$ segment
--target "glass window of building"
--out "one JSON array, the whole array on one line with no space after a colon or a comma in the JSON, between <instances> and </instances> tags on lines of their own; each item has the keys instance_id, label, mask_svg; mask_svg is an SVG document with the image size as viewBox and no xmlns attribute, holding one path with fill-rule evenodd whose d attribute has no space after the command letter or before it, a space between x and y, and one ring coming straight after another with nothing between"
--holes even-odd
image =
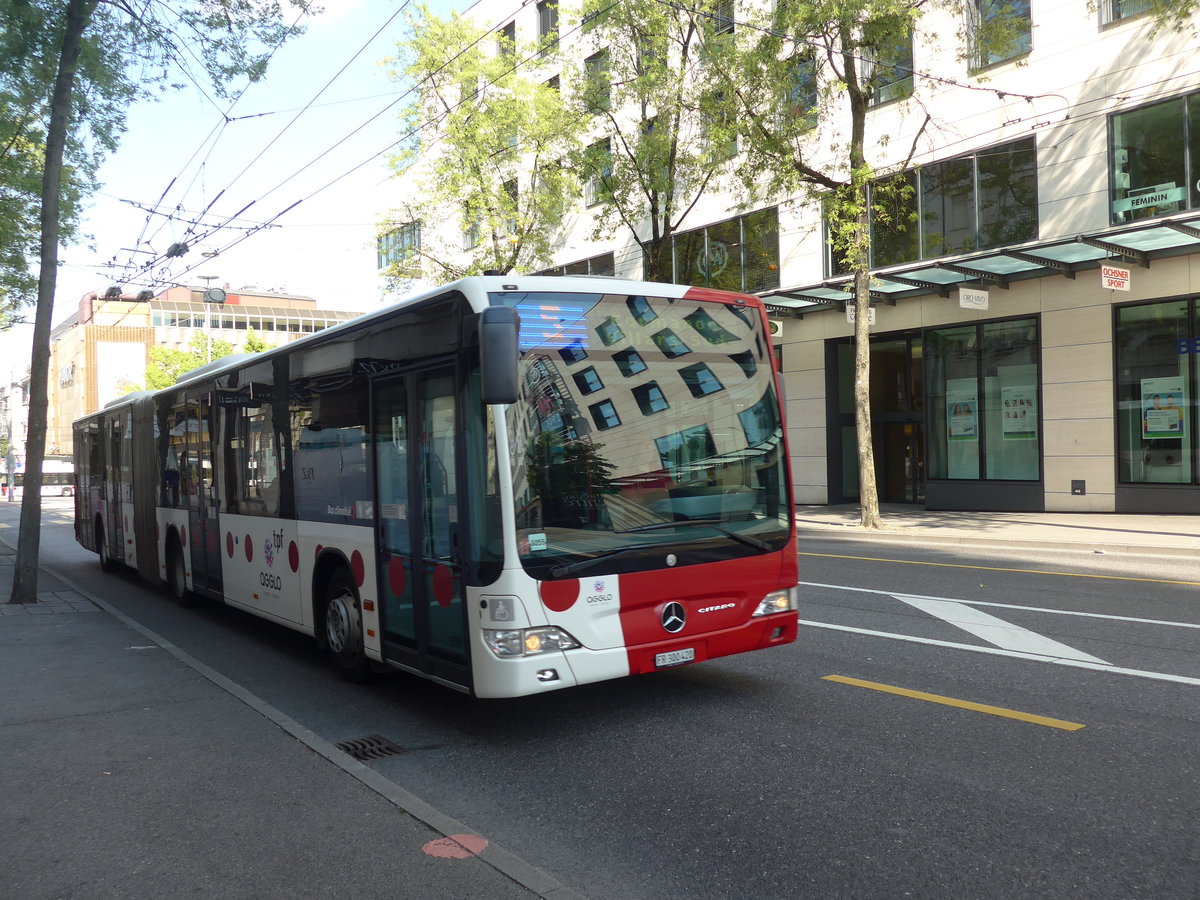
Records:
<instances>
[{"instance_id":1,"label":"glass window of building","mask_svg":"<svg viewBox=\"0 0 1200 900\"><path fill-rule=\"evenodd\" d=\"M573 378L576 385L582 394L586 395L595 392L603 387L603 383L593 367L589 367L574 374Z\"/></svg>"},{"instance_id":2,"label":"glass window of building","mask_svg":"<svg viewBox=\"0 0 1200 900\"><path fill-rule=\"evenodd\" d=\"M647 366L638 352L632 349L628 349L613 354L613 360L616 364L618 368L625 377L629 377L645 370Z\"/></svg>"},{"instance_id":3,"label":"glass window of building","mask_svg":"<svg viewBox=\"0 0 1200 900\"><path fill-rule=\"evenodd\" d=\"M778 209L773 207L673 236L672 243L675 282L754 293L779 287L779 260Z\"/></svg>"},{"instance_id":4,"label":"glass window of building","mask_svg":"<svg viewBox=\"0 0 1200 900\"><path fill-rule=\"evenodd\" d=\"M1101 0L1100 9L1102 23L1109 24L1147 12L1152 8L1153 0Z\"/></svg>"},{"instance_id":5,"label":"glass window of building","mask_svg":"<svg viewBox=\"0 0 1200 900\"><path fill-rule=\"evenodd\" d=\"M683 368L678 372L694 397L701 397L723 390L723 386L717 377L707 365L702 362Z\"/></svg>"},{"instance_id":6,"label":"glass window of building","mask_svg":"<svg viewBox=\"0 0 1200 900\"><path fill-rule=\"evenodd\" d=\"M1195 184L1200 172L1200 93L1180 97L1112 116L1110 131L1110 154L1112 194L1111 214L1113 223L1135 221L1200 206L1200 187Z\"/></svg>"},{"instance_id":7,"label":"glass window of building","mask_svg":"<svg viewBox=\"0 0 1200 900\"><path fill-rule=\"evenodd\" d=\"M652 340L668 359L676 358L691 352L689 347L670 329L664 329L651 336Z\"/></svg>"},{"instance_id":8,"label":"glass window of building","mask_svg":"<svg viewBox=\"0 0 1200 900\"><path fill-rule=\"evenodd\" d=\"M634 318L639 324L644 326L658 317L652 308L647 298L640 296L634 296L627 299L626 304Z\"/></svg>"},{"instance_id":9,"label":"glass window of building","mask_svg":"<svg viewBox=\"0 0 1200 900\"><path fill-rule=\"evenodd\" d=\"M1196 397L1196 356L1200 326L1198 305L1194 298L1127 306L1116 308L1116 349L1118 481L1125 484L1168 483L1198 485L1195 427Z\"/></svg>"},{"instance_id":10,"label":"glass window of building","mask_svg":"<svg viewBox=\"0 0 1200 900\"><path fill-rule=\"evenodd\" d=\"M581 340L577 339L566 347L559 348L558 352L561 358L568 364L572 364L587 358L587 353L582 344Z\"/></svg>"},{"instance_id":11,"label":"glass window of building","mask_svg":"<svg viewBox=\"0 0 1200 900\"><path fill-rule=\"evenodd\" d=\"M1013 59L1029 52L1032 47L1032 25L1029 0L975 0L972 10L974 18L975 66L984 67Z\"/></svg>"},{"instance_id":12,"label":"glass window of building","mask_svg":"<svg viewBox=\"0 0 1200 900\"><path fill-rule=\"evenodd\" d=\"M643 415L650 415L668 409L669 405L657 382L649 382L632 389L632 393Z\"/></svg>"},{"instance_id":13,"label":"glass window of building","mask_svg":"<svg viewBox=\"0 0 1200 900\"><path fill-rule=\"evenodd\" d=\"M607 400L590 406L589 411L598 430L605 430L620 425L621 421L612 402Z\"/></svg>"},{"instance_id":14,"label":"glass window of building","mask_svg":"<svg viewBox=\"0 0 1200 900\"><path fill-rule=\"evenodd\" d=\"M605 346L611 346L624 339L625 335L615 318L609 317L596 327L596 332Z\"/></svg>"},{"instance_id":15,"label":"glass window of building","mask_svg":"<svg viewBox=\"0 0 1200 900\"><path fill-rule=\"evenodd\" d=\"M1035 240L1038 235L1038 206L1036 140L1029 137L882 179L871 186L869 215L872 235L871 266L880 267ZM828 248L827 269L832 274L844 274L849 271L836 248Z\"/></svg>"},{"instance_id":16,"label":"glass window of building","mask_svg":"<svg viewBox=\"0 0 1200 900\"><path fill-rule=\"evenodd\" d=\"M869 78L869 86L872 93L871 102L876 105L910 96L913 89L913 36L910 28L907 32L897 35L888 35L874 50L875 63Z\"/></svg>"},{"instance_id":17,"label":"glass window of building","mask_svg":"<svg viewBox=\"0 0 1200 900\"><path fill-rule=\"evenodd\" d=\"M928 476L934 479L1033 481L1040 480L1040 384L1038 323L1035 317L930 330L925 335L927 394Z\"/></svg>"}]
</instances>

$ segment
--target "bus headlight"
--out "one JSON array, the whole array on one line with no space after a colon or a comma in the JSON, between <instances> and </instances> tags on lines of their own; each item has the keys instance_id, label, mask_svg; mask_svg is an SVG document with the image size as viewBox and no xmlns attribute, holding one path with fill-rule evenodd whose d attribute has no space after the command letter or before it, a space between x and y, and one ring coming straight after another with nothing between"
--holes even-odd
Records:
<instances>
[{"instance_id":1,"label":"bus headlight","mask_svg":"<svg viewBox=\"0 0 1200 900\"><path fill-rule=\"evenodd\" d=\"M753 615L760 616L798 609L797 596L797 587L772 592L765 596L758 606Z\"/></svg>"},{"instance_id":2,"label":"bus headlight","mask_svg":"<svg viewBox=\"0 0 1200 900\"><path fill-rule=\"evenodd\" d=\"M483 636L486 644L498 658L517 658L577 648L581 645L566 632L554 626L514 630L501 630L483 629Z\"/></svg>"}]
</instances>

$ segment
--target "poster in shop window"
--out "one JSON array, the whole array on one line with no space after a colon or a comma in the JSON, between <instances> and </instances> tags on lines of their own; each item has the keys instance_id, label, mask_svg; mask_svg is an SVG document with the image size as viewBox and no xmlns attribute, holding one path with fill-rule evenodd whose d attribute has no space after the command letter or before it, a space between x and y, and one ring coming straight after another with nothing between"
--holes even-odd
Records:
<instances>
[{"instance_id":1,"label":"poster in shop window","mask_svg":"<svg viewBox=\"0 0 1200 900\"><path fill-rule=\"evenodd\" d=\"M1037 420L1036 385L1010 385L1001 387L1002 413L1002 435L1004 440L1037 440Z\"/></svg>"},{"instance_id":2,"label":"poster in shop window","mask_svg":"<svg viewBox=\"0 0 1200 900\"><path fill-rule=\"evenodd\" d=\"M947 382L946 395L947 434L949 441L978 441L977 417L978 407L975 379L954 379Z\"/></svg>"},{"instance_id":3,"label":"poster in shop window","mask_svg":"<svg viewBox=\"0 0 1200 900\"><path fill-rule=\"evenodd\" d=\"M1183 378L1179 376L1168 376L1141 379L1142 407L1142 439L1155 439L1182 438L1186 433L1186 420L1184 410Z\"/></svg>"}]
</instances>

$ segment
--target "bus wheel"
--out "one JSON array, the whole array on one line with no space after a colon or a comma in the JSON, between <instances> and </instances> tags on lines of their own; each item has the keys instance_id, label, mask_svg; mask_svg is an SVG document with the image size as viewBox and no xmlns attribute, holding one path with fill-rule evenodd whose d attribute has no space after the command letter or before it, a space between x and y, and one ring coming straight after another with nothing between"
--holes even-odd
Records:
<instances>
[{"instance_id":1,"label":"bus wheel","mask_svg":"<svg viewBox=\"0 0 1200 900\"><path fill-rule=\"evenodd\" d=\"M323 611L325 641L343 677L352 682L362 683L370 679L371 672L370 661L364 652L360 601L352 578L348 570L342 568L333 573L326 587Z\"/></svg>"},{"instance_id":2,"label":"bus wheel","mask_svg":"<svg viewBox=\"0 0 1200 900\"><path fill-rule=\"evenodd\" d=\"M195 596L186 588L186 578L183 552L176 537L172 536L168 541L167 552L167 577L169 590L175 601L181 606L187 607L195 605Z\"/></svg>"},{"instance_id":3,"label":"bus wheel","mask_svg":"<svg viewBox=\"0 0 1200 900\"><path fill-rule=\"evenodd\" d=\"M109 555L104 528L100 521L96 521L95 534L96 550L99 557L100 567L103 572L110 573L116 572L121 567L121 563Z\"/></svg>"}]
</instances>

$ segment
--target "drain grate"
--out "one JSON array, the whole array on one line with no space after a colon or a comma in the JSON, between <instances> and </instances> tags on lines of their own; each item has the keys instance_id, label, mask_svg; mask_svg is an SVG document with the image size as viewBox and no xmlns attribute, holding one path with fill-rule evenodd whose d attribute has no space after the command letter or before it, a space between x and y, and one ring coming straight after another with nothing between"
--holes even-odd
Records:
<instances>
[{"instance_id":1,"label":"drain grate","mask_svg":"<svg viewBox=\"0 0 1200 900\"><path fill-rule=\"evenodd\" d=\"M359 761L368 761L403 754L407 750L379 734L374 734L337 743L337 747Z\"/></svg>"}]
</instances>

